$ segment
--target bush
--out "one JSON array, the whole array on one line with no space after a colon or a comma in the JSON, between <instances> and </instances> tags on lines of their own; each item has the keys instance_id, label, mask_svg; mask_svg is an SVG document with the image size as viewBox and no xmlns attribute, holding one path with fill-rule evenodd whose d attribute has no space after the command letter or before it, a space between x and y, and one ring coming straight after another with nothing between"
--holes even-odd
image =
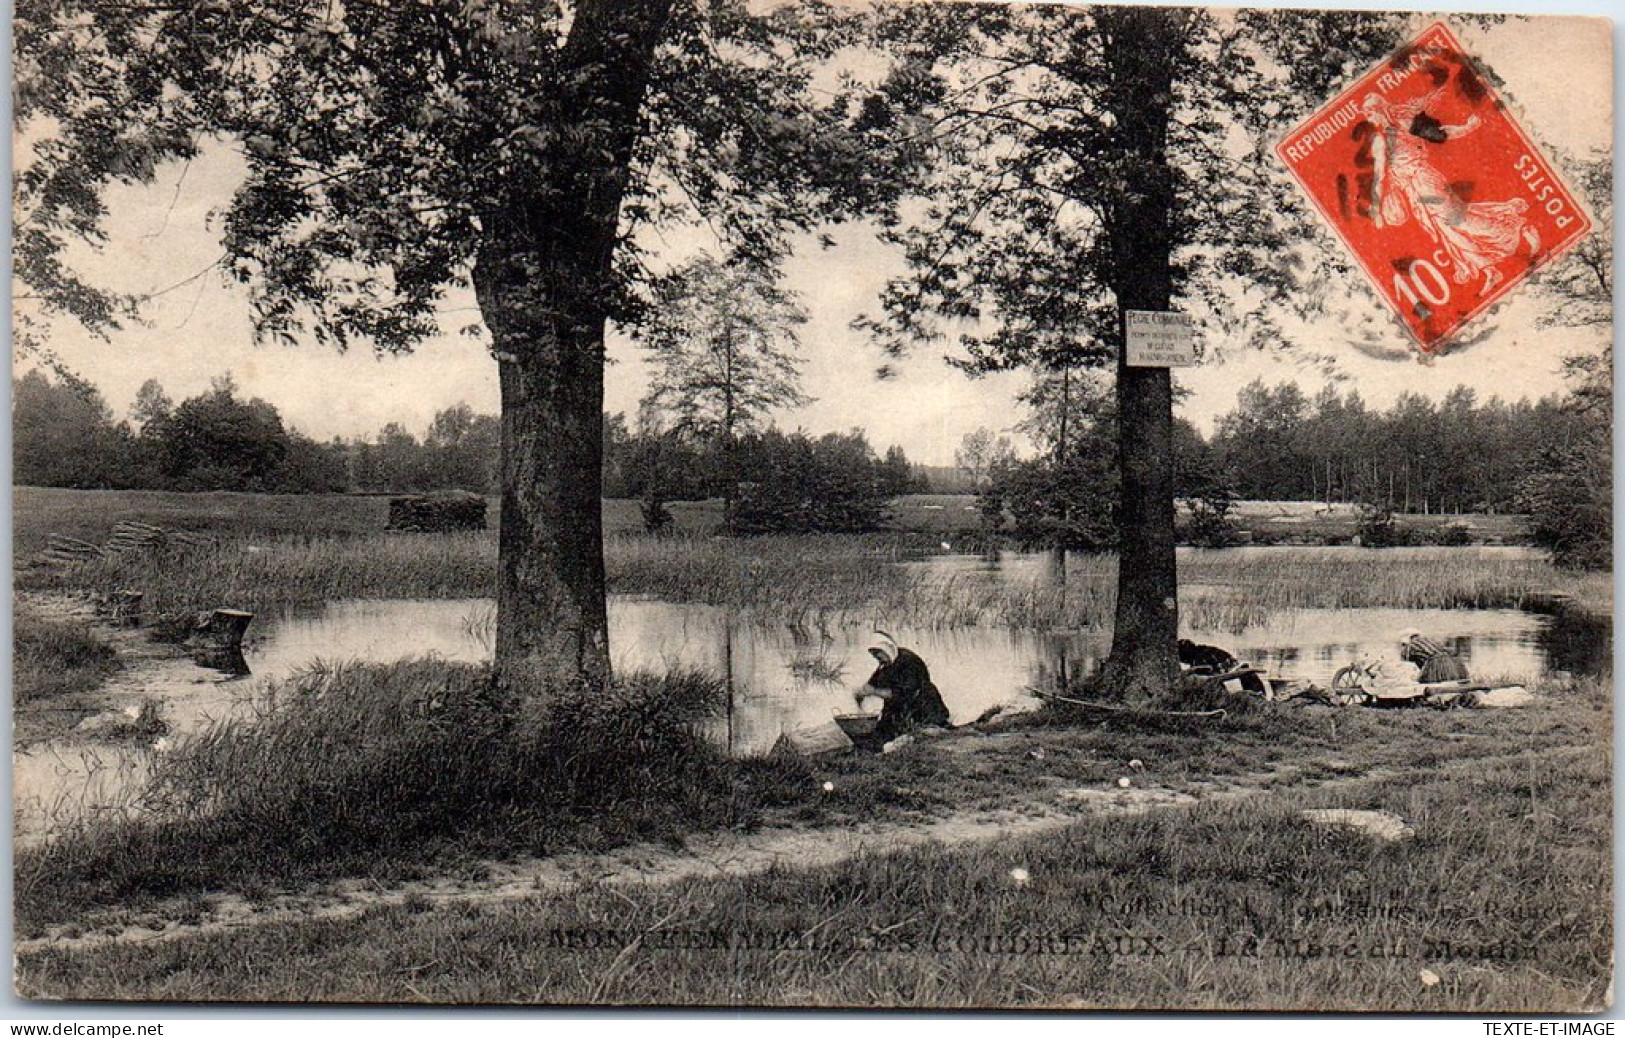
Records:
<instances>
[{"instance_id":1,"label":"bush","mask_svg":"<svg viewBox=\"0 0 1625 1038\"><path fill-rule=\"evenodd\" d=\"M883 470L862 433L829 434L815 440L801 433L789 434L771 430L742 439L738 446L740 482L732 516L733 532L748 534L783 533L861 533L879 530L888 519L888 500Z\"/></svg>"},{"instance_id":2,"label":"bush","mask_svg":"<svg viewBox=\"0 0 1625 1038\"><path fill-rule=\"evenodd\" d=\"M599 814L620 801L715 809L728 791L725 762L702 738L697 724L717 712L726 691L720 682L694 674L636 675L618 681L604 693L567 692L550 698L541 718L525 718L524 705L494 689L487 669L427 659L384 665L348 664L311 670L268 691L257 717L215 725L160 758L145 802L162 818L199 821L302 856L341 846L349 851L481 829L501 816Z\"/></svg>"},{"instance_id":3,"label":"bush","mask_svg":"<svg viewBox=\"0 0 1625 1038\"><path fill-rule=\"evenodd\" d=\"M693 673L628 676L600 695L566 691L540 710L496 691L486 668L425 659L392 664L315 668L266 692L256 718L217 724L156 758L154 776L143 798L146 818L88 826L18 855L17 916L30 928L97 904L127 907L144 899L212 889L286 885L339 875L410 876L438 861L604 847L752 823L758 807L812 797L815 785L801 760L729 760L702 732L725 702L722 681Z\"/></svg>"},{"instance_id":4,"label":"bush","mask_svg":"<svg viewBox=\"0 0 1625 1038\"><path fill-rule=\"evenodd\" d=\"M664 501L652 494L640 501L640 513L645 533L660 534L665 532L675 523L675 517Z\"/></svg>"},{"instance_id":5,"label":"bush","mask_svg":"<svg viewBox=\"0 0 1625 1038\"><path fill-rule=\"evenodd\" d=\"M1608 569L1612 562L1612 483L1611 456L1604 431L1594 442L1543 452L1522 484L1518 504L1529 516L1532 542L1549 552L1555 565L1581 569Z\"/></svg>"},{"instance_id":6,"label":"bush","mask_svg":"<svg viewBox=\"0 0 1625 1038\"><path fill-rule=\"evenodd\" d=\"M1048 458L1015 463L998 476L996 484L985 496L997 499L1008 507L1013 518L1015 536L1025 545L1092 551L1106 550L1115 545L1115 530L1112 523L1112 504L1115 498L1115 482L1105 457L1080 451L1059 466Z\"/></svg>"},{"instance_id":7,"label":"bush","mask_svg":"<svg viewBox=\"0 0 1625 1038\"><path fill-rule=\"evenodd\" d=\"M1367 547L1388 547L1401 546L1410 542L1407 532L1400 528L1392 510L1384 504L1362 504L1359 509L1357 530L1361 545Z\"/></svg>"},{"instance_id":8,"label":"bush","mask_svg":"<svg viewBox=\"0 0 1625 1038\"><path fill-rule=\"evenodd\" d=\"M1203 486L1201 492L1183 500L1190 519L1184 525L1183 538L1187 543L1204 548L1223 548L1236 544L1240 539L1241 527L1232 515L1236 505L1235 495L1226 487L1217 484Z\"/></svg>"},{"instance_id":9,"label":"bush","mask_svg":"<svg viewBox=\"0 0 1625 1038\"><path fill-rule=\"evenodd\" d=\"M1468 524L1460 522L1452 522L1442 526L1435 531L1431 539L1431 543L1441 546L1457 547L1470 545L1473 541L1471 528Z\"/></svg>"}]
</instances>

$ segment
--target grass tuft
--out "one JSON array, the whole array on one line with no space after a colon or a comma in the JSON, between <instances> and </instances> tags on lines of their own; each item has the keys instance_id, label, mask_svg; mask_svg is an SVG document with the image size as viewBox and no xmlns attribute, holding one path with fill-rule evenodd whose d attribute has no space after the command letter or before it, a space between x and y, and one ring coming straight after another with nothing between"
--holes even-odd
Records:
<instances>
[{"instance_id":1,"label":"grass tuft","mask_svg":"<svg viewBox=\"0 0 1625 1038\"><path fill-rule=\"evenodd\" d=\"M46 618L19 608L14 617L13 695L17 704L33 703L73 693L91 691L119 668L115 650L92 632L88 623Z\"/></svg>"},{"instance_id":2,"label":"grass tuft","mask_svg":"<svg viewBox=\"0 0 1625 1038\"><path fill-rule=\"evenodd\" d=\"M622 677L602 696L570 691L554 695L540 711L494 689L487 669L423 659L393 664L314 668L267 691L254 715L208 728L158 758L144 801L149 818L65 833L46 846L18 855L18 918L36 920L81 907L244 883L280 886L337 874L375 874L415 868L437 856L546 853L572 847L592 849L753 821L756 804L790 800L813 787L796 761L729 761L704 738L701 727L722 706L723 683L694 673Z\"/></svg>"}]
</instances>

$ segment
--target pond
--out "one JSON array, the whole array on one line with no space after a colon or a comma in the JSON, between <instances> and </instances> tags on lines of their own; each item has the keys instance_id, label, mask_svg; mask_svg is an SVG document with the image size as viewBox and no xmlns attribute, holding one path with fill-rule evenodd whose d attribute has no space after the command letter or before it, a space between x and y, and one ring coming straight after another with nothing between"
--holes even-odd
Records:
<instances>
[{"instance_id":1,"label":"pond","mask_svg":"<svg viewBox=\"0 0 1625 1038\"><path fill-rule=\"evenodd\" d=\"M763 625L719 607L615 596L609 606L613 664L621 671L693 668L726 678L732 691L730 709L714 730L717 741L739 755L767 752L785 731L828 723L834 713L854 710L853 692L872 672L867 621L814 629ZM1187 636L1220 646L1280 677L1326 683L1337 668L1361 656L1393 655L1398 630L1416 626L1456 651L1475 678L1510 683L1535 683L1555 670L1590 670L1608 657L1607 619L1506 610L1299 609L1278 613L1267 624L1222 634L1191 629ZM196 730L211 720L241 716L260 684L287 677L315 661L388 661L432 654L454 661L479 662L489 659L493 613L489 599L347 601L330 603L318 612L258 618L243 651L250 675L231 677L193 667L180 668L173 694L163 693L163 713L175 734ZM1097 667L1109 647L1109 634L1095 630L1051 632L986 627L916 628L899 625L887 631L926 660L956 723L970 722L995 706L1021 710L1036 704L1027 688L1052 689ZM104 810L146 774L147 750L49 744L15 756L14 772L20 834L45 827L46 819ZM947 555L921 563L942 574L977 574L994 581L1053 579L1055 558L1008 554L999 560ZM21 810L24 803L53 805L49 812Z\"/></svg>"},{"instance_id":2,"label":"pond","mask_svg":"<svg viewBox=\"0 0 1625 1038\"><path fill-rule=\"evenodd\" d=\"M784 731L828 721L833 713L854 709L852 691L864 683L874 666L866 651L871 633L865 626L823 628L761 627L715 606L621 599L610 603L610 633L614 665L620 671L690 668L729 678L734 694L731 734L723 735L734 753L766 752ZM1327 682L1338 667L1362 656L1393 654L1397 632L1410 625L1423 629L1461 656L1473 675L1518 683L1537 681L1551 669L1541 640L1552 619L1517 610L1305 610L1284 614L1266 628L1222 636L1193 632L1280 677ZM450 660L473 662L489 659L490 602L483 600L334 602L318 615L282 618L269 624L245 655L256 677L282 678L313 660L393 660L432 652ZM1064 678L1092 672L1109 649L1109 634L1092 631L1046 633L992 628L918 629L898 627L887 632L925 658L956 724L972 721L992 707L1030 705L1027 688L1055 689Z\"/></svg>"}]
</instances>

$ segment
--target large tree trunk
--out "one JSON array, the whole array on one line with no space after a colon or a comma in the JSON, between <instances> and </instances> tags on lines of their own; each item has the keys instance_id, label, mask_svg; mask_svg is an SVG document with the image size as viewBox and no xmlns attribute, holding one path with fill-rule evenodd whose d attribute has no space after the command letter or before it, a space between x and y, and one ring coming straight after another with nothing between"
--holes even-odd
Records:
<instances>
[{"instance_id":1,"label":"large tree trunk","mask_svg":"<svg viewBox=\"0 0 1625 1038\"><path fill-rule=\"evenodd\" d=\"M585 313L577 323L560 314L539 314L527 302L533 282L512 272L513 264L492 260L481 264L477 280L481 305L498 356L501 399L501 500L495 665L500 683L541 697L574 684L601 685L610 676L601 519L604 320Z\"/></svg>"},{"instance_id":2,"label":"large tree trunk","mask_svg":"<svg viewBox=\"0 0 1625 1038\"><path fill-rule=\"evenodd\" d=\"M1128 367L1125 348L1120 348L1117 376L1120 493L1118 515L1119 563L1113 644L1102 675L1107 693L1141 701L1167 693L1177 681L1177 581L1174 528L1171 378L1168 368ZM1108 33L1105 59L1112 82L1107 103L1116 118L1123 162L1122 190L1108 229L1112 244L1114 289L1119 307L1119 334L1126 334L1122 311L1171 309L1173 179L1166 159L1172 80L1183 12L1174 9L1124 8L1101 14Z\"/></svg>"},{"instance_id":3,"label":"large tree trunk","mask_svg":"<svg viewBox=\"0 0 1625 1038\"><path fill-rule=\"evenodd\" d=\"M539 165L545 176L517 177L512 196L482 218L482 240L474 271L474 287L499 365L501 397L501 504L495 669L498 682L540 701L569 686L601 686L610 676L601 517L604 341L619 215L654 54L664 31L672 0L587 0L577 5L569 40L561 50L553 139L562 143Z\"/></svg>"}]
</instances>

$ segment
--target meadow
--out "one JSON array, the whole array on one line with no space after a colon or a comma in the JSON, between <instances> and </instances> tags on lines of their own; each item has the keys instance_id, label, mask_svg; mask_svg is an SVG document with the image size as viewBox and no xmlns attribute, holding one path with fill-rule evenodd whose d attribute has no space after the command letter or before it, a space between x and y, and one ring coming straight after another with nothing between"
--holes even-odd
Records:
<instances>
[{"instance_id":1,"label":"meadow","mask_svg":"<svg viewBox=\"0 0 1625 1038\"><path fill-rule=\"evenodd\" d=\"M18 588L36 590L140 588L152 613L186 613L224 605L256 612L311 606L342 598L462 598L494 595L496 553L495 532L426 536L383 532L387 503L378 497L131 493L17 488L13 516ZM702 532L710 503L689 503L673 535L643 535L635 502L607 501L605 507L607 581L610 592L751 609L765 621L816 625L857 607L891 616L898 625L952 627L978 624L1036 629L1106 628L1111 623L1116 561L1107 554L1072 560L1065 583L994 584L951 575L931 577L894 564L943 550L924 527L899 521L892 532L855 536L717 538ZM1190 553L1181 558L1184 606L1203 629L1236 630L1293 608L1517 608L1536 596L1559 594L1605 612L1613 594L1608 576L1561 570L1532 555L1490 554L1451 548L1366 550L1300 548ZM115 556L69 567L38 566L30 561L53 532L99 543L122 518L215 536L214 544L163 554ZM922 499L904 499L899 509L917 508Z\"/></svg>"}]
</instances>

